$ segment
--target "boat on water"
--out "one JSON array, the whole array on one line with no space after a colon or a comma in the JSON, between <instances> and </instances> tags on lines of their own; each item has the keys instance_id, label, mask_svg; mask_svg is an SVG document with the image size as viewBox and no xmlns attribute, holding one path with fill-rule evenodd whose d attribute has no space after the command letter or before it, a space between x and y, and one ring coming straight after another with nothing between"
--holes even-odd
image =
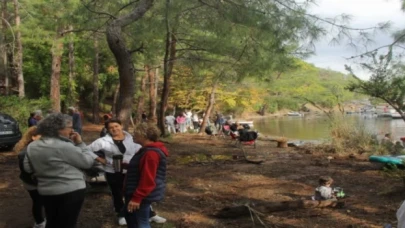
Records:
<instances>
[{"instance_id":1,"label":"boat on water","mask_svg":"<svg viewBox=\"0 0 405 228\"><path fill-rule=\"evenodd\" d=\"M302 116L304 115L298 112L288 112L287 115L290 116Z\"/></svg>"},{"instance_id":2,"label":"boat on water","mask_svg":"<svg viewBox=\"0 0 405 228\"><path fill-rule=\"evenodd\" d=\"M400 113L396 112L392 113L391 112L391 117L394 119L402 119L402 117Z\"/></svg>"},{"instance_id":3,"label":"boat on water","mask_svg":"<svg viewBox=\"0 0 405 228\"><path fill-rule=\"evenodd\" d=\"M376 113L378 117L384 117L393 118L393 114L395 116L397 116L396 112L397 113L395 109L394 109L389 105L386 104L382 105L378 105L376 108Z\"/></svg>"}]
</instances>

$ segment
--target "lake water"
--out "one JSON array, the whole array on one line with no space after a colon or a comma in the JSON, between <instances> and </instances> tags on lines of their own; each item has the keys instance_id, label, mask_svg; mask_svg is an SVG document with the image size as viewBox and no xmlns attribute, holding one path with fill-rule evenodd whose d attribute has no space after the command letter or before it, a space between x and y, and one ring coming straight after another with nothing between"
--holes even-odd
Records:
<instances>
[{"instance_id":1,"label":"lake water","mask_svg":"<svg viewBox=\"0 0 405 228\"><path fill-rule=\"evenodd\" d=\"M330 127L329 120L326 116L312 116L296 117L287 116L275 118L273 117L254 120L254 129L257 129L261 133L265 135L276 136L283 136L290 139L305 140L316 140L329 138ZM369 132L380 136L386 133L391 133L394 140L399 140L399 138L405 136L405 122L401 119L382 118L369 115L364 115L355 114L351 115L345 115L344 120L361 127L365 127Z\"/></svg>"}]
</instances>

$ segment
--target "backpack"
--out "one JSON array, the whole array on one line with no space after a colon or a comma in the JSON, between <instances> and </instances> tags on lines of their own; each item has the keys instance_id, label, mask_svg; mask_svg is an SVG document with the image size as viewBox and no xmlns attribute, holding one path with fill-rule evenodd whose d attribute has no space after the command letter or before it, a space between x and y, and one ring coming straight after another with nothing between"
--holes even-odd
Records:
<instances>
[{"instance_id":1,"label":"backpack","mask_svg":"<svg viewBox=\"0 0 405 228\"><path fill-rule=\"evenodd\" d=\"M239 140L242 141L251 141L256 140L258 136L257 132L253 131L248 131L244 129L240 130L239 131Z\"/></svg>"},{"instance_id":2,"label":"backpack","mask_svg":"<svg viewBox=\"0 0 405 228\"><path fill-rule=\"evenodd\" d=\"M213 132L210 126L207 126L205 129L205 133L209 135L212 135L213 133Z\"/></svg>"}]
</instances>

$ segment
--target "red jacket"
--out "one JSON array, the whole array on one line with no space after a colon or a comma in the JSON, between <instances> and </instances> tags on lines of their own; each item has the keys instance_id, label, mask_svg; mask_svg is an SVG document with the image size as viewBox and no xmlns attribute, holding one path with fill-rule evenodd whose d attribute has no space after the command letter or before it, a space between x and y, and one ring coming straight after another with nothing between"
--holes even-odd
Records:
<instances>
[{"instance_id":1,"label":"red jacket","mask_svg":"<svg viewBox=\"0 0 405 228\"><path fill-rule=\"evenodd\" d=\"M131 201L139 203L155 189L156 185L155 181L157 170L159 166L160 157L158 153L152 152L146 152L140 161L140 165L139 169L140 175L140 179L137 187L132 196ZM158 148L167 156L169 155L168 150L162 142L156 142L143 146L146 147L153 147Z\"/></svg>"}]
</instances>

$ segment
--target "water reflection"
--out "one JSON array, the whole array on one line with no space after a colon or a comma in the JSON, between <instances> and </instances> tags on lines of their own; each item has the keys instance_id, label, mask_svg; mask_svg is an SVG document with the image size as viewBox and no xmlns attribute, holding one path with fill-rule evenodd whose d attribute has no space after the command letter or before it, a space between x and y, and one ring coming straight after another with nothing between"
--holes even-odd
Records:
<instances>
[{"instance_id":1,"label":"water reflection","mask_svg":"<svg viewBox=\"0 0 405 228\"><path fill-rule=\"evenodd\" d=\"M285 116L287 117L275 118L265 118L254 120L254 128L264 135L280 136L284 136L291 139L313 140L326 139L329 137L330 127L329 119L325 116L315 116L295 117ZM405 136L405 122L401 119L379 118L369 115L348 115L344 117L344 121L348 121L351 123L360 127L365 127L367 131L374 134L381 135L390 132L394 140L399 140L399 138Z\"/></svg>"}]
</instances>

